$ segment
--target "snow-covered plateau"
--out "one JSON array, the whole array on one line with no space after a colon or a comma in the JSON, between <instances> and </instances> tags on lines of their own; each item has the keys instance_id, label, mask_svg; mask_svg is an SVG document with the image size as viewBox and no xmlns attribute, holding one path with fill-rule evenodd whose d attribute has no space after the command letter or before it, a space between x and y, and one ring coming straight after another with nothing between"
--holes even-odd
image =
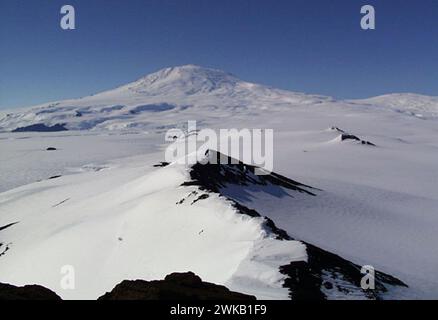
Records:
<instances>
[{"instance_id":1,"label":"snow-covered plateau","mask_svg":"<svg viewBox=\"0 0 438 320\"><path fill-rule=\"evenodd\" d=\"M47 287L66 299L96 299L122 281L134 279L158 280L173 272L193 271L205 281L224 285L234 291L255 295L259 299L317 298L338 299L438 299L438 98L412 94L393 94L362 100L339 100L329 97L285 91L243 81L222 71L189 65L164 69L116 89L78 99L59 101L32 107L0 112L0 282L16 285L37 284ZM166 130L173 128L185 129L188 120L196 120L199 128L268 128L274 130L274 171L268 176L255 176L252 164L188 165L184 162L164 163ZM363 291L360 286L362 265L372 265L377 271L375 291ZM63 266L73 266L75 271L75 290L62 288ZM211 149L205 156L216 154Z\"/></svg>"}]
</instances>

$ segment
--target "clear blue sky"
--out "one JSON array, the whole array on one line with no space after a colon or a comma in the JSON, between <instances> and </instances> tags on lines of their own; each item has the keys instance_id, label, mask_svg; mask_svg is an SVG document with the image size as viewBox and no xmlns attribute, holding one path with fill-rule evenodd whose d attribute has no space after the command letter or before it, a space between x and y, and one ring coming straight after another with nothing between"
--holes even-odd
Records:
<instances>
[{"instance_id":1,"label":"clear blue sky","mask_svg":"<svg viewBox=\"0 0 438 320\"><path fill-rule=\"evenodd\" d=\"M0 0L0 108L30 105L54 100L84 96L126 83L164 67L186 64L196 64L226 70L246 80L297 91L329 95L339 98L359 98L393 92L414 92L438 96L438 0L386 0L382 1L332 0L259 0L10 0ZM60 9L63 4L73 4L76 9L77 31L64 31L59 27ZM375 5L377 17L377 30L367 32L360 29L360 7L365 4Z\"/></svg>"}]
</instances>

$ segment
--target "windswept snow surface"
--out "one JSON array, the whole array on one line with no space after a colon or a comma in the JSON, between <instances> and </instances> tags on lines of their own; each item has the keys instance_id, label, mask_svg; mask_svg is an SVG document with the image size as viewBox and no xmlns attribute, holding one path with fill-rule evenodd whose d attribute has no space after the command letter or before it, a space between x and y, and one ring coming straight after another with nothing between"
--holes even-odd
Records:
<instances>
[{"instance_id":1,"label":"windswept snow surface","mask_svg":"<svg viewBox=\"0 0 438 320\"><path fill-rule=\"evenodd\" d=\"M18 221L18 223L3 230L1 236L2 242L10 248L1 258L1 272L0 281L22 285L36 282L55 291L65 299L95 299L125 279L160 279L172 272L193 271L204 279L217 283L226 283L231 289L253 294L266 299L286 299L289 291L281 286L285 277L279 271L280 266L296 260L306 260L305 246L297 241L280 241L263 228L263 218L253 218L237 213L230 203L213 195L205 200L194 203L178 204L183 199L189 197L197 188L180 186L189 179L186 166L176 164L155 170L143 166L80 174L34 184L3 193L0 200L2 211L0 221ZM76 290L64 290L60 287L61 269L64 265L74 266L76 273Z\"/></svg>"},{"instance_id":2,"label":"windswept snow surface","mask_svg":"<svg viewBox=\"0 0 438 320\"><path fill-rule=\"evenodd\" d=\"M95 298L121 280L133 278L158 279L171 272L191 270L199 274L203 280L227 284L231 289L268 298L287 298L287 290L281 287L282 276L276 267L294 259L305 259L305 250L300 242L276 242L261 227L260 220L238 215L225 199L212 196L202 201L174 206L191 191L179 185L187 178L186 167L178 165L154 169L154 164L164 161L164 133L169 128L185 128L187 120L198 120L198 128L274 128L274 172L320 189L314 198L296 194L274 197L251 187L242 195L241 190L230 188L222 192L269 217L293 237L316 245L361 265L371 265L404 281L410 288L392 298L438 298L438 169L438 126L436 98L413 95L391 95L359 101L337 101L332 98L284 91L242 81L224 72L192 66L165 69L114 90L79 99L56 102L0 115L0 210L0 227L14 222L18 223L0 231L0 253L9 248L0 258L0 281L18 284L38 283L47 286L66 298ZM60 290L60 265L76 265L77 291ZM70 131L56 132L9 132L35 124L53 125L62 124ZM357 141L340 139L340 133L335 127L377 146L363 145ZM56 151L44 151L48 147L57 147ZM241 279L239 275L249 275L248 279ZM58 179L47 179L62 174Z\"/></svg>"}]
</instances>

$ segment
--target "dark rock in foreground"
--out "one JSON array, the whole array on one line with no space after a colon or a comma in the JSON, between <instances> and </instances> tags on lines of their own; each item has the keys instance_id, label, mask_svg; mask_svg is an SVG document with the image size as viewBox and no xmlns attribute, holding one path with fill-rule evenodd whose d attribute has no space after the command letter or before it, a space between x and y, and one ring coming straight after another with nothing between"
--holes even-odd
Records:
<instances>
[{"instance_id":1,"label":"dark rock in foreground","mask_svg":"<svg viewBox=\"0 0 438 320\"><path fill-rule=\"evenodd\" d=\"M0 283L0 300L62 300L57 294L50 290L41 286L37 285L27 285L23 287L17 287L12 285Z\"/></svg>"},{"instance_id":2,"label":"dark rock in foreground","mask_svg":"<svg viewBox=\"0 0 438 320\"><path fill-rule=\"evenodd\" d=\"M185 273L173 273L165 277L165 280L153 281L136 280L132 281L126 280L117 285L112 291L102 296L97 300L256 300L254 296L233 292L223 286L202 281L198 276L191 272Z\"/></svg>"},{"instance_id":3,"label":"dark rock in foreground","mask_svg":"<svg viewBox=\"0 0 438 320\"><path fill-rule=\"evenodd\" d=\"M131 281L127 280L123 281L119 284L110 292L97 299L99 300L177 300L181 301L204 300L257 300L254 296L233 292L224 286L214 284L202 281L200 277L191 272L185 273L173 273L169 275L163 280L148 281L140 280ZM44 287L37 285L27 285L23 287L19 287L8 284L4 284L0 283L0 300L62 300L56 293Z\"/></svg>"}]
</instances>

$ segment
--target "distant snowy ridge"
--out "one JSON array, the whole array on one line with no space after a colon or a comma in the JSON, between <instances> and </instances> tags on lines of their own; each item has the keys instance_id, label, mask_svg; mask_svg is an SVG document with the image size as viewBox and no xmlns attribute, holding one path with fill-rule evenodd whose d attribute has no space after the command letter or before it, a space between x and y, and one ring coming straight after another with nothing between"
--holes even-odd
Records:
<instances>
[{"instance_id":1,"label":"distant snowy ridge","mask_svg":"<svg viewBox=\"0 0 438 320\"><path fill-rule=\"evenodd\" d=\"M107 91L83 98L53 102L6 113L0 114L0 131L11 131L21 127L22 131L31 125L43 125L47 126L64 125L68 130L145 128L156 117L150 112L164 112L168 111L183 116L190 113L211 112L226 116L241 112L270 110L290 108L291 106L319 104L323 101L331 101L329 97L308 95L281 90L243 81L228 73L218 70L189 65L179 67L167 68L141 78L135 82Z\"/></svg>"},{"instance_id":2,"label":"distant snowy ridge","mask_svg":"<svg viewBox=\"0 0 438 320\"><path fill-rule=\"evenodd\" d=\"M338 105L353 108L358 104L378 106L392 110L409 113L416 116L433 117L438 116L438 98L410 94L390 95L363 100L338 101L330 97L286 91L240 80L233 75L220 70L205 68L193 65L186 65L177 67L166 68L114 89L86 97L49 103L0 114L0 131L11 131L17 129L24 131L39 131L29 126L38 125L44 131L44 126L62 125L69 130L108 129L141 129L150 128L151 121L158 122L162 115L152 114L166 112L183 117L193 114L205 113L203 115L231 116L245 112L261 114L278 111L287 111L296 107L309 107L324 104L328 107Z\"/></svg>"},{"instance_id":3,"label":"distant snowy ridge","mask_svg":"<svg viewBox=\"0 0 438 320\"><path fill-rule=\"evenodd\" d=\"M410 93L397 93L395 94L389 94L361 100L352 100L352 102L357 103L370 105L374 105L378 107L382 107L389 108L397 112L406 113L421 118L434 117L438 117L438 97L422 95Z\"/></svg>"},{"instance_id":4,"label":"distant snowy ridge","mask_svg":"<svg viewBox=\"0 0 438 320\"><path fill-rule=\"evenodd\" d=\"M336 100L328 96L313 95L282 90L240 80L232 74L219 70L192 65L185 65L163 69L120 87L83 98L60 101L0 113L0 131L11 131L18 128L22 131L35 131L30 125L48 126L63 125L70 130L103 129L141 129L149 126L150 121L156 118L151 112L169 112L183 116L198 112L214 113L220 116L230 116L244 112L264 113L282 110L286 111L294 107L326 105L328 107L336 105L353 108L359 105L377 107L425 118L438 118L438 98L414 94L392 94L361 100Z\"/></svg>"}]
</instances>

